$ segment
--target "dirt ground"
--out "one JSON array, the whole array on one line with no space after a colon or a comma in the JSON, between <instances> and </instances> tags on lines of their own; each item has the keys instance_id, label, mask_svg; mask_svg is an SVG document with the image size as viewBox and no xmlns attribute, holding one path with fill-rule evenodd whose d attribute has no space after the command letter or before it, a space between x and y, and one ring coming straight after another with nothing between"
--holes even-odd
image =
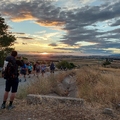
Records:
<instances>
[{"instance_id":1,"label":"dirt ground","mask_svg":"<svg viewBox=\"0 0 120 120\"><path fill-rule=\"evenodd\" d=\"M42 105L44 104L34 105L30 105L26 103L26 100L15 100L14 104L15 106L15 108L11 110L3 109L5 110L0 110L0 120L120 120L120 111L116 111L118 112L113 116L107 115L102 113L102 109L101 109L96 106L91 106L93 107L87 105L87 109L85 106L81 107L65 106L61 104L62 105L56 105L58 106L52 105L54 106L50 106L47 104Z\"/></svg>"}]
</instances>

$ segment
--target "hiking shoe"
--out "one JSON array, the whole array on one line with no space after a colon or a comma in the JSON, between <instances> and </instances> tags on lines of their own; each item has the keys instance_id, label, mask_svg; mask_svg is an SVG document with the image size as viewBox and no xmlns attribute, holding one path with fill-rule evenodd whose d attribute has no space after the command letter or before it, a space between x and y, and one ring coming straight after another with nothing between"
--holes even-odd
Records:
<instances>
[{"instance_id":1,"label":"hiking shoe","mask_svg":"<svg viewBox=\"0 0 120 120\"><path fill-rule=\"evenodd\" d=\"M5 104L2 104L1 107L1 109L5 109L6 108Z\"/></svg>"},{"instance_id":2,"label":"hiking shoe","mask_svg":"<svg viewBox=\"0 0 120 120\"><path fill-rule=\"evenodd\" d=\"M13 105L9 105L7 108L9 109L7 110L10 110L14 108L14 106Z\"/></svg>"}]
</instances>

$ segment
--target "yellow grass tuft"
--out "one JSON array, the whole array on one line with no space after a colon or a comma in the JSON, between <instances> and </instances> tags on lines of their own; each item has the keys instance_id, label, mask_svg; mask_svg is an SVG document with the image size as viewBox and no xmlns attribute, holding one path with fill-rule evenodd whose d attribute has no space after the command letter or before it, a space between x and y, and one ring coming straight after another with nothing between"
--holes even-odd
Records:
<instances>
[{"instance_id":1,"label":"yellow grass tuft","mask_svg":"<svg viewBox=\"0 0 120 120\"><path fill-rule=\"evenodd\" d=\"M17 98L24 98L29 94L45 94L43 95L48 94L54 92L56 92L58 95L60 93L59 88L57 86L57 80L56 76L52 75L51 75L47 77L41 77L38 79L39 78L34 78L34 81L32 82L29 83L31 84L28 84L19 88L19 90L17 94Z\"/></svg>"},{"instance_id":2,"label":"yellow grass tuft","mask_svg":"<svg viewBox=\"0 0 120 120\"><path fill-rule=\"evenodd\" d=\"M78 90L79 97L83 98L89 102L98 102L103 104L104 102L104 104L113 103L118 103L120 100L120 87L119 76L116 76L116 73L111 73L111 70L106 72L102 72L101 69L97 68L93 68L87 67L85 68L83 68L78 71L76 75L77 80Z\"/></svg>"}]
</instances>

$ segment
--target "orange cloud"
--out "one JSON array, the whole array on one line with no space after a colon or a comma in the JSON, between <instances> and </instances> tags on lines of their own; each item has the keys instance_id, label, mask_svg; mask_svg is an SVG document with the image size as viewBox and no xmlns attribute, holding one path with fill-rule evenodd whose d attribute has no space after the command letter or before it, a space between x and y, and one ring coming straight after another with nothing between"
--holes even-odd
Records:
<instances>
[{"instance_id":1,"label":"orange cloud","mask_svg":"<svg viewBox=\"0 0 120 120\"><path fill-rule=\"evenodd\" d=\"M31 13L29 11L25 11L21 10L21 12L16 16L13 15L13 13L11 13L8 11L9 12L4 12L5 15L7 15L11 16L11 20L14 22L18 22L28 20L35 20L35 16L34 18Z\"/></svg>"},{"instance_id":2,"label":"orange cloud","mask_svg":"<svg viewBox=\"0 0 120 120\"><path fill-rule=\"evenodd\" d=\"M39 20L35 22L41 26L61 26L65 24L65 22L52 21L46 20L48 21L39 21Z\"/></svg>"},{"instance_id":3,"label":"orange cloud","mask_svg":"<svg viewBox=\"0 0 120 120\"><path fill-rule=\"evenodd\" d=\"M21 14L23 15L17 17L13 17L11 20L14 22L16 22L28 20L35 20L35 18L29 13L25 14Z\"/></svg>"}]
</instances>

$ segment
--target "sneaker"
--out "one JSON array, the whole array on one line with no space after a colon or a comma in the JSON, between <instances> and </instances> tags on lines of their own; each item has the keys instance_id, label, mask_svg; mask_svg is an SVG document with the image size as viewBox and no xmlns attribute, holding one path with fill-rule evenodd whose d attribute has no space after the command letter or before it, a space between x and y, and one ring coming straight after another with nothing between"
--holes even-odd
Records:
<instances>
[{"instance_id":1,"label":"sneaker","mask_svg":"<svg viewBox=\"0 0 120 120\"><path fill-rule=\"evenodd\" d=\"M1 109L5 109L6 108L5 104L2 104L1 107Z\"/></svg>"},{"instance_id":2,"label":"sneaker","mask_svg":"<svg viewBox=\"0 0 120 120\"><path fill-rule=\"evenodd\" d=\"M26 79L23 81L26 82Z\"/></svg>"},{"instance_id":3,"label":"sneaker","mask_svg":"<svg viewBox=\"0 0 120 120\"><path fill-rule=\"evenodd\" d=\"M21 79L19 79L19 82L21 82Z\"/></svg>"},{"instance_id":4,"label":"sneaker","mask_svg":"<svg viewBox=\"0 0 120 120\"><path fill-rule=\"evenodd\" d=\"M7 110L10 110L14 108L14 106L13 105L9 105L7 108L9 109Z\"/></svg>"}]
</instances>

